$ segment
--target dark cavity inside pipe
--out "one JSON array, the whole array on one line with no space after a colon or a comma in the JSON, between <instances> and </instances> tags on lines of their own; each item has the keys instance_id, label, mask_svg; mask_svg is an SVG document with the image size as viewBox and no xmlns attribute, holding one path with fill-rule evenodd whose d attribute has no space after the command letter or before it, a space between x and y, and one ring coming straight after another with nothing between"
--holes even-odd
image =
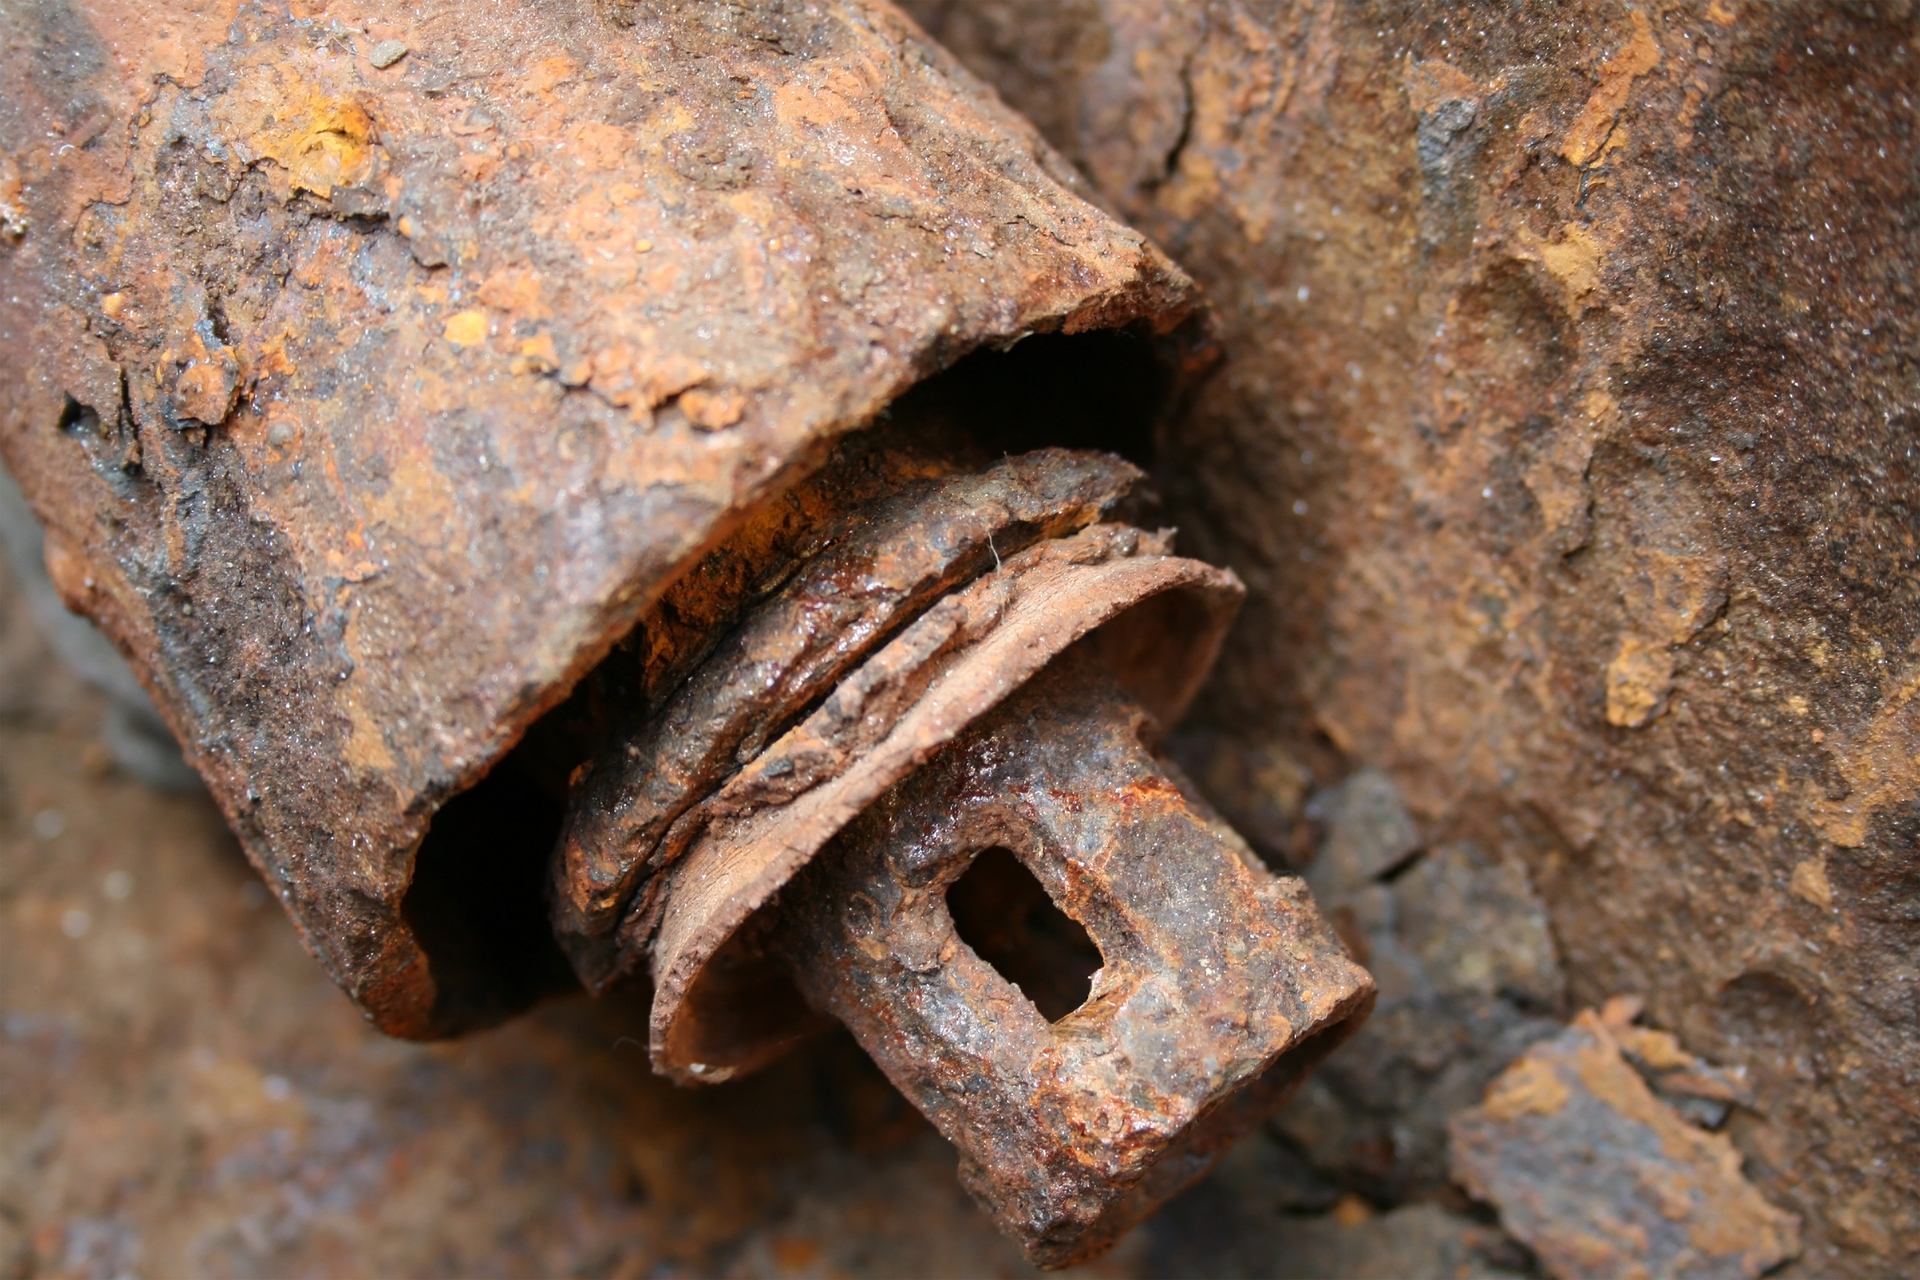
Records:
<instances>
[{"instance_id":1,"label":"dark cavity inside pipe","mask_svg":"<svg viewBox=\"0 0 1920 1280\"><path fill-rule=\"evenodd\" d=\"M484 778L438 811L416 856L415 873L401 909L434 971L441 1024L469 1030L499 1023L542 999L580 986L550 930L544 888L547 862L561 831L568 775L597 749L608 716L577 693L546 716ZM1143 467L1152 465L1156 438L1175 411L1179 377L1161 341L1132 329L1033 335L1003 349L983 346L913 387L890 406L885 417L895 429L961 434L995 458L1051 446L1112 451ZM1055 922L1036 926L1029 941L1053 954L1071 954L1075 945ZM1035 977L1035 991L1054 989ZM605 686L588 678L579 689ZM1007 956L1016 970L1026 961Z\"/></svg>"}]
</instances>

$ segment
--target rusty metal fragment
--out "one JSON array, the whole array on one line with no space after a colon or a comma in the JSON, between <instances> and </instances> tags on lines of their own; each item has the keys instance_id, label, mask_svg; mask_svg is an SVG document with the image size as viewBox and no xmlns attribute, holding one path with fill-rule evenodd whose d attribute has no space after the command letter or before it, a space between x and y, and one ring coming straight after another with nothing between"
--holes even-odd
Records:
<instances>
[{"instance_id":1,"label":"rusty metal fragment","mask_svg":"<svg viewBox=\"0 0 1920 1280\"><path fill-rule=\"evenodd\" d=\"M1758 1103L1747 1081L1745 1067L1727 1068L1710 1063L1684 1050L1672 1033L1635 1024L1645 1004L1640 997L1617 997L1607 1002L1600 1014L1601 1020L1614 1036L1627 1060L1639 1071L1657 1096L1694 1124L1717 1130L1735 1105L1753 1109Z\"/></svg>"},{"instance_id":2,"label":"rusty metal fragment","mask_svg":"<svg viewBox=\"0 0 1920 1280\"><path fill-rule=\"evenodd\" d=\"M1451 1126L1453 1169L1474 1196L1497 1206L1506 1229L1537 1252L1551 1273L1562 1280L1645 1275L1751 1280L1800 1252L1800 1218L1771 1205L1741 1174L1741 1157L1727 1137L1694 1127L1652 1091L1623 1051L1669 1073L1685 1069L1703 1081L1686 1080L1697 1092L1731 1089L1731 1082L1700 1074L1701 1065L1664 1034L1632 1026L1637 1004L1612 1001L1604 1012L1582 1011L1558 1038L1535 1045L1491 1085L1481 1106L1457 1115Z\"/></svg>"},{"instance_id":3,"label":"rusty metal fragment","mask_svg":"<svg viewBox=\"0 0 1920 1280\"><path fill-rule=\"evenodd\" d=\"M1276 878L1147 748L1154 721L1090 652L1070 651L934 760L866 811L782 897L779 946L811 1001L845 1022L893 1080L962 1151L961 1179L1039 1264L1060 1267L1089 1257L1207 1168L1222 1151L1290 1094L1307 1070L1344 1038L1371 1005L1372 985L1317 914L1298 880ZM979 854L1009 849L1099 947L1085 1004L1052 1019L958 936L946 896ZM1038 973L1037 985L1073 975Z\"/></svg>"},{"instance_id":4,"label":"rusty metal fragment","mask_svg":"<svg viewBox=\"0 0 1920 1280\"><path fill-rule=\"evenodd\" d=\"M847 1023L911 1098L966 1153L966 1183L1038 1264L1063 1265L1101 1251L1272 1110L1370 1007L1372 987L1294 881L1279 881L1156 762L1141 739L1179 718L1209 666L1242 594L1233 575L1171 554L1170 537L1099 518L1123 502L1139 474L1113 457L1048 449L970 471L923 448L906 463L889 451L894 431L850 446L797 491L796 508L725 543L639 623L621 721L573 776L566 833L553 861L555 924L588 985L609 988L651 960L653 1068L685 1083L719 1083L766 1065L830 1015ZM946 975L1014 1011L997 1049L930 1004L924 983L957 952L927 945L927 920L845 941L841 907L887 899L853 849L881 855L871 824L926 791L949 842L933 875L942 891L994 844L1049 867L1070 838L1086 846L1023 905L994 900L975 913L1005 933L1050 899L1088 925L1112 960L1088 1010L1074 1014L1073 973L1020 971L1061 1032L976 957ZM1024 835L1007 828L1038 790L1086 817L1077 834L1033 816ZM1019 776L972 776L982 741ZM1065 1045L1052 1085L1032 1072ZM968 813L1000 815L994 831L969 825Z\"/></svg>"},{"instance_id":5,"label":"rusty metal fragment","mask_svg":"<svg viewBox=\"0 0 1920 1280\"><path fill-rule=\"evenodd\" d=\"M722 788L708 804L702 835L672 871L652 955L655 986L651 1051L656 1070L688 1081L723 1079L775 1053L781 1014L765 1025L729 993L757 968L731 952L731 942L792 876L849 822L1082 636L1106 650L1115 670L1135 682L1143 702L1164 715L1185 706L1238 599L1238 583L1215 569L1164 554L1164 546L1128 528L1102 525L1031 549L938 604L844 682L820 708ZM1141 653L1172 661L1140 663Z\"/></svg>"},{"instance_id":6,"label":"rusty metal fragment","mask_svg":"<svg viewBox=\"0 0 1920 1280\"><path fill-rule=\"evenodd\" d=\"M678 683L662 678L669 692L653 707L640 698L574 789L556 882L557 930L590 988L602 989L639 959L634 948L618 949L612 933L636 895L648 899L636 909L654 919L653 877L682 853L698 828L679 820L827 692L848 669L946 591L1028 545L1089 523L1133 488L1139 473L1116 457L1048 451L1006 461L983 472L925 480L864 507L850 493L840 498L852 510L818 534L828 547L800 568L775 565L794 576Z\"/></svg>"}]
</instances>

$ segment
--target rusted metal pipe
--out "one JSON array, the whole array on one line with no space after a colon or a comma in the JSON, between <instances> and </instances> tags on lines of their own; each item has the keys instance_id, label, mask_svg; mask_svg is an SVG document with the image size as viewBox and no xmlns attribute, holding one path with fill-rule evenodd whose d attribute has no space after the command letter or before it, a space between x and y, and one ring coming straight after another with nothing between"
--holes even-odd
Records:
<instances>
[{"instance_id":1,"label":"rusted metal pipe","mask_svg":"<svg viewBox=\"0 0 1920 1280\"><path fill-rule=\"evenodd\" d=\"M639 629L663 639L625 716L576 775L555 875L556 928L587 985L604 990L645 966L654 981L651 1055L657 1070L690 1083L723 1081L771 1061L817 1024L807 1005L845 1023L901 1089L962 1151L965 1183L1040 1265L1065 1265L1099 1252L1266 1115L1365 1014L1373 990L1295 881L1276 878L1150 747L1191 695L1241 594L1232 576L1169 554L1168 538L1099 518L1123 504L1139 473L1113 456L1045 450L974 470L881 440L845 452L804 486L801 505L816 512L798 564L752 560L753 536L722 550ZM1024 994L958 935L945 895L981 854L998 848L1030 868L1049 900L1091 932L1092 962L1076 976L1070 954L1021 969ZM740 610L713 599L714 584L773 580L784 584ZM725 638L672 637L674 617L731 619ZM994 924L1019 929L1005 900L986 906ZM1091 976L1090 994L1051 999ZM889 472L916 477L880 494Z\"/></svg>"},{"instance_id":2,"label":"rusted metal pipe","mask_svg":"<svg viewBox=\"0 0 1920 1280\"><path fill-rule=\"evenodd\" d=\"M504 1018L546 987L461 946L471 909L438 905L436 821L598 666L673 581L911 386L982 345L1134 328L1148 345L1181 329L1195 307L1190 283L1163 255L1079 196L1071 167L890 5L849 1L802 7L507 2L478 22L463 4L388 7L341 0L312 18L269 8L180 8L156 40L144 7L109 0L9 7L0 160L0 365L8 395L0 451L45 524L55 584L128 652L188 755L313 950L383 1030L426 1039ZM541 934L538 878L501 866L521 901L513 928ZM390 40L409 52L376 66L372 49Z\"/></svg>"},{"instance_id":3,"label":"rusted metal pipe","mask_svg":"<svg viewBox=\"0 0 1920 1280\"><path fill-rule=\"evenodd\" d=\"M1151 436L1155 406L1203 360L1190 283L1157 250L1079 197L1073 170L887 3L850 0L810 7L502 4L478 27L460 5L420 5L403 20L342 0L321 17L183 12L157 45L119 0L8 10L4 75L20 90L0 140L0 358L11 387L0 448L48 528L48 567L65 598L115 637L316 955L385 1031L429 1038L500 1020L550 990L651 982L653 1067L686 1083L726 1080L781 1053L831 1012L967 1153L970 1186L1043 1265L1086 1257L1198 1172L1364 1013L1371 990L1296 885L1270 876L1150 750L1204 677L1242 588L1135 525L1137 470L1097 447ZM1104 957L1090 1003L1049 1023L952 933L940 902L989 840L1012 850ZM987 1040L931 1015L928 1001L991 1020Z\"/></svg>"},{"instance_id":4,"label":"rusted metal pipe","mask_svg":"<svg viewBox=\"0 0 1920 1280\"><path fill-rule=\"evenodd\" d=\"M1207 1168L1226 1147L1272 1111L1363 1014L1372 991L1313 909L1298 881L1278 880L1148 746L1154 720L1092 655L1073 649L1007 700L946 753L870 807L797 881L781 903L779 945L808 998L846 1024L889 1076L962 1152L961 1180L1041 1266L1061 1266L1089 1257ZM1040 990L1079 975L1092 979L1084 1004L1051 1018L958 935L946 896L982 852L1009 849L1097 945L1097 971L1076 974L1070 953L1046 957L1026 978Z\"/></svg>"}]
</instances>

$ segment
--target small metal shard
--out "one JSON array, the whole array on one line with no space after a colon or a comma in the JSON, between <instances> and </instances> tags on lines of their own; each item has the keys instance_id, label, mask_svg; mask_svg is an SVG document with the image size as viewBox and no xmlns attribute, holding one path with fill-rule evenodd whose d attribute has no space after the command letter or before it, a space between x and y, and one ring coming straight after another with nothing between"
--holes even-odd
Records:
<instances>
[{"instance_id":1,"label":"small metal shard","mask_svg":"<svg viewBox=\"0 0 1920 1280\"><path fill-rule=\"evenodd\" d=\"M385 69L392 66L406 56L409 50L405 43L396 39L386 39L375 44L369 54L369 61L376 69Z\"/></svg>"},{"instance_id":2,"label":"small metal shard","mask_svg":"<svg viewBox=\"0 0 1920 1280\"><path fill-rule=\"evenodd\" d=\"M1534 1045L1489 1087L1482 1105L1460 1112L1450 1124L1453 1173L1476 1198L1496 1205L1504 1228L1537 1252L1551 1274L1573 1280L1632 1275L1679 1275L1752 1280L1800 1253L1800 1218L1773 1206L1741 1173L1741 1157L1728 1137L1698 1129L1657 1096L1630 1061L1696 1063L1671 1037L1632 1026L1633 1009L1612 1001L1605 1012L1582 1011L1559 1037Z\"/></svg>"}]
</instances>

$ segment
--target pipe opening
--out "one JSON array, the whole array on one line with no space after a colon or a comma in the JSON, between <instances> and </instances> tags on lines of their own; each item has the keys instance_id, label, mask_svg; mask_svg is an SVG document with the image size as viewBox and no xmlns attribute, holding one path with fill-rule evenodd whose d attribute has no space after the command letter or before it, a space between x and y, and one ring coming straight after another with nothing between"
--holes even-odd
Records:
<instances>
[{"instance_id":1,"label":"pipe opening","mask_svg":"<svg viewBox=\"0 0 1920 1280\"><path fill-rule=\"evenodd\" d=\"M545 893L546 856L558 836L563 806L539 783L522 758L525 743L496 766L480 784L452 798L435 815L416 856L413 878L402 903L402 915L426 956L436 992L432 1021L440 1035L472 1030L502 1021L547 995L578 987L577 979L550 931Z\"/></svg>"},{"instance_id":2,"label":"pipe opening","mask_svg":"<svg viewBox=\"0 0 1920 1280\"><path fill-rule=\"evenodd\" d=\"M1025 995L1050 1023L1060 1021L1087 1002L1093 977L1105 960L1084 927L1060 909L1028 868L1011 851L998 846L981 853L947 892L947 905L958 935L985 961Z\"/></svg>"},{"instance_id":3,"label":"pipe opening","mask_svg":"<svg viewBox=\"0 0 1920 1280\"><path fill-rule=\"evenodd\" d=\"M1035 334L1005 349L984 346L908 390L891 408L900 421L946 423L964 432L990 457L1019 454L1048 446L1111 451L1146 469L1152 465L1156 435L1175 398L1177 375L1155 338L1127 328L1072 334Z\"/></svg>"},{"instance_id":4,"label":"pipe opening","mask_svg":"<svg viewBox=\"0 0 1920 1280\"><path fill-rule=\"evenodd\" d=\"M530 727L524 740L469 790L451 799L433 818L401 910L430 966L436 993L433 1034L452 1034L498 1022L552 993L578 987L550 928L544 878L563 820L570 773L599 749L624 700L641 696L633 678L635 656L622 645L563 702ZM890 406L883 429L984 463L1050 446L1111 451L1146 467L1162 420L1173 408L1179 378L1165 342L1144 331L1118 329L1072 334L1036 334L1003 349L984 347L910 389ZM1011 855L1004 855L1018 876L985 859L982 883L1010 893L1020 876L1028 882L1010 901L1032 914L1026 932L1048 957L1076 956L1059 976L1023 963L1020 943L993 962L1054 1020L1082 1004L1100 956L1083 929L1062 913ZM959 895L963 905L984 889L970 888Z\"/></svg>"}]
</instances>

